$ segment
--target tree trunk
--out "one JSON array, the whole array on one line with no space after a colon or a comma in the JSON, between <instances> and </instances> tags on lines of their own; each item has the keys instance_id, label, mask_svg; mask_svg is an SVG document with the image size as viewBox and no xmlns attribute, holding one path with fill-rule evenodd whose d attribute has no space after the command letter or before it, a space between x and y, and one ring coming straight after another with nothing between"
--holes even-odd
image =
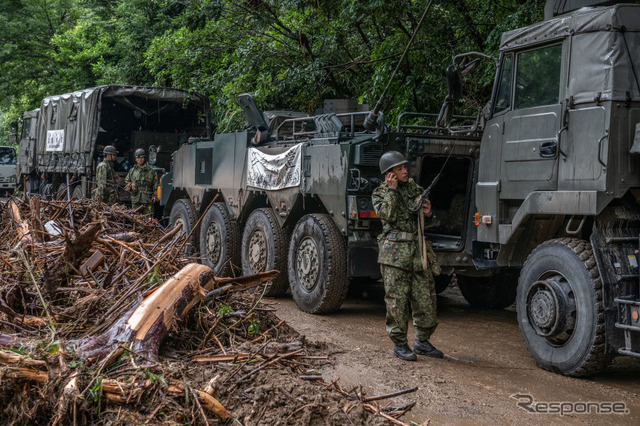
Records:
<instances>
[{"instance_id":1,"label":"tree trunk","mask_svg":"<svg viewBox=\"0 0 640 426\"><path fill-rule=\"evenodd\" d=\"M104 333L97 337L80 341L75 353L90 360L102 359L109 355L108 361L117 357L124 349L122 345L127 342L133 343L132 351L137 357L150 362L155 362L158 358L158 346L176 321L182 320L195 304L199 302L213 286L234 282L239 284L229 290L237 290L259 285L274 278L278 272L273 271L237 278L215 278L211 269L204 264L190 263L177 273L141 302L134 310L127 313L120 318Z\"/></svg>"}]
</instances>

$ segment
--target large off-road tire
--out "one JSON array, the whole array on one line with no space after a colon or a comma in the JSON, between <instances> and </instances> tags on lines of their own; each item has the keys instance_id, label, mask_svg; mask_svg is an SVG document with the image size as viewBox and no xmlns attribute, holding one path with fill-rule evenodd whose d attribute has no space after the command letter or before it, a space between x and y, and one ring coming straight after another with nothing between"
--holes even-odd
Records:
<instances>
[{"instance_id":1,"label":"large off-road tire","mask_svg":"<svg viewBox=\"0 0 640 426\"><path fill-rule=\"evenodd\" d=\"M270 208L261 208L252 212L245 225L242 237L241 252L242 268L243 276L276 269L281 273L271 282L267 286L263 293L267 296L281 296L285 294L289 286L287 270L287 262L289 239L290 235L287 229L280 227L274 210Z\"/></svg>"},{"instance_id":2,"label":"large off-road tire","mask_svg":"<svg viewBox=\"0 0 640 426\"><path fill-rule=\"evenodd\" d=\"M198 217L194 204L188 199L178 199L173 205L171 209L169 223L169 228L171 228L177 224L181 224L182 226L181 234L187 236L190 232L191 236L185 245L184 252L187 255L195 255L198 248L198 239L199 235L197 231L191 232L194 226L197 222Z\"/></svg>"},{"instance_id":3,"label":"large off-road tire","mask_svg":"<svg viewBox=\"0 0 640 426\"><path fill-rule=\"evenodd\" d=\"M199 232L200 246L200 251L202 263L212 268L215 275L219 277L232 275L233 270L233 266L239 266L240 262L240 232L236 221L231 220L229 213L225 204L219 202L213 204L203 217Z\"/></svg>"},{"instance_id":4,"label":"large off-road tire","mask_svg":"<svg viewBox=\"0 0 640 426\"><path fill-rule=\"evenodd\" d=\"M73 200L81 200L83 197L82 185L80 183L73 188L73 191L71 196Z\"/></svg>"},{"instance_id":5,"label":"large off-road tire","mask_svg":"<svg viewBox=\"0 0 640 426\"><path fill-rule=\"evenodd\" d=\"M49 183L45 183L40 186L40 196L44 199L49 199L52 197L53 189L53 184Z\"/></svg>"},{"instance_id":6,"label":"large off-road tire","mask_svg":"<svg viewBox=\"0 0 640 426\"><path fill-rule=\"evenodd\" d=\"M59 183L52 197L56 200L66 200L66 184L64 183Z\"/></svg>"},{"instance_id":7,"label":"large off-road tire","mask_svg":"<svg viewBox=\"0 0 640 426\"><path fill-rule=\"evenodd\" d=\"M465 299L472 307L486 309L503 309L513 304L516 298L517 284L516 274L508 272L501 272L494 275L486 277L473 277L457 275L457 282L461 292Z\"/></svg>"},{"instance_id":8,"label":"large off-road tire","mask_svg":"<svg viewBox=\"0 0 640 426\"><path fill-rule=\"evenodd\" d=\"M347 294L349 281L347 275L346 250L344 238L328 214L309 214L300 219L293 231L289 247L288 260L288 273L292 296L297 305L302 311L315 314L327 313L337 310L342 304Z\"/></svg>"},{"instance_id":9,"label":"large off-road tire","mask_svg":"<svg viewBox=\"0 0 640 426\"><path fill-rule=\"evenodd\" d=\"M587 241L573 238L563 238L548 241L537 247L529 256L523 267L520 277L517 294L517 314L520 330L525 344L532 357L542 368L571 376L584 376L604 369L609 361L605 353L605 324L602 300L602 283L591 246Z\"/></svg>"}]
</instances>

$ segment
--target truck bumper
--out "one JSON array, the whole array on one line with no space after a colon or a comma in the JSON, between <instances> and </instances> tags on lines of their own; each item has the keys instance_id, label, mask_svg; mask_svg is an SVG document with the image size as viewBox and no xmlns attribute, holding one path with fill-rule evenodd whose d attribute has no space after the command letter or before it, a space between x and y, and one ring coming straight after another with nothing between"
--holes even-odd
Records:
<instances>
[{"instance_id":1,"label":"truck bumper","mask_svg":"<svg viewBox=\"0 0 640 426\"><path fill-rule=\"evenodd\" d=\"M16 188L16 184L14 183L0 183L0 194L3 194L8 191L8 192L12 193L14 192Z\"/></svg>"}]
</instances>

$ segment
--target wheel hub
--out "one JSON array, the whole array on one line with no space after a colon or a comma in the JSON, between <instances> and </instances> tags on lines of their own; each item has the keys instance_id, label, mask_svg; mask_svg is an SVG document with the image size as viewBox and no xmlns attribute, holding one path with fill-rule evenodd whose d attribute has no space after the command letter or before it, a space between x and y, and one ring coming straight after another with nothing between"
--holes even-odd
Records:
<instances>
[{"instance_id":1,"label":"wheel hub","mask_svg":"<svg viewBox=\"0 0 640 426\"><path fill-rule=\"evenodd\" d=\"M222 239L220 227L215 223L210 223L207 229L206 238L206 251L205 255L208 257L212 264L217 265L220 260L221 256L222 246Z\"/></svg>"},{"instance_id":2,"label":"wheel hub","mask_svg":"<svg viewBox=\"0 0 640 426\"><path fill-rule=\"evenodd\" d=\"M532 295L531 306L531 314L532 318L538 327L547 329L551 327L555 324L556 320L557 307L555 298L552 292L546 289L541 289Z\"/></svg>"},{"instance_id":3,"label":"wheel hub","mask_svg":"<svg viewBox=\"0 0 640 426\"><path fill-rule=\"evenodd\" d=\"M264 233L260 231L254 231L251 235L249 242L248 255L250 268L254 272L261 272L265 270L267 261L266 256L268 248L266 239Z\"/></svg>"},{"instance_id":4,"label":"wheel hub","mask_svg":"<svg viewBox=\"0 0 640 426\"><path fill-rule=\"evenodd\" d=\"M317 246L312 238L307 237L301 242L296 255L296 269L299 280L305 290L311 292L316 287L317 283L319 268L319 255Z\"/></svg>"},{"instance_id":5,"label":"wheel hub","mask_svg":"<svg viewBox=\"0 0 640 426\"><path fill-rule=\"evenodd\" d=\"M180 232L179 230L179 235L186 235L187 233L186 228L186 224L182 217L177 217L174 223L174 226L176 226L180 225L181 227Z\"/></svg>"},{"instance_id":6,"label":"wheel hub","mask_svg":"<svg viewBox=\"0 0 640 426\"><path fill-rule=\"evenodd\" d=\"M562 275L555 275L542 279L532 285L527 295L527 312L530 323L537 335L545 338L550 342L557 345L562 345L568 341L572 335L575 327L576 307L573 291L567 280Z\"/></svg>"}]
</instances>

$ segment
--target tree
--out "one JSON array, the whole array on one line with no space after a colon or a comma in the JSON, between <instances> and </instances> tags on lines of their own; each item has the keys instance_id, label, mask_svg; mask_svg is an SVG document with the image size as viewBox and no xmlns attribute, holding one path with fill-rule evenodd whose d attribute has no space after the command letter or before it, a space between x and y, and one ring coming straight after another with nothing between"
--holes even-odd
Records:
<instances>
[{"instance_id":1,"label":"tree","mask_svg":"<svg viewBox=\"0 0 640 426\"><path fill-rule=\"evenodd\" d=\"M292 109L313 113L328 98L353 98L373 106L385 87L426 5L427 0L112 0L1 0L0 21L0 96L9 115L37 107L42 97L103 84L163 85L209 93L215 120L225 130L243 125L236 103L237 94L251 91L261 107ZM474 50L496 55L501 32L542 19L543 0L461 0L456 2L434 2L410 52L392 85L384 111L391 122L402 110L437 111L446 93L443 72L455 54ZM495 69L488 63L473 83L471 96L479 107L488 99Z\"/></svg>"}]
</instances>

